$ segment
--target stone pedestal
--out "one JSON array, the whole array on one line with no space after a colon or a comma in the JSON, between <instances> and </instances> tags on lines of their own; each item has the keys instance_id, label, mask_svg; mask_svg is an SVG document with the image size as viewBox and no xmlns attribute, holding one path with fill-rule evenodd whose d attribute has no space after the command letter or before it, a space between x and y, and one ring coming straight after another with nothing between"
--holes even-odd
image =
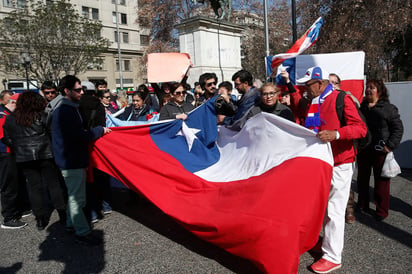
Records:
<instances>
[{"instance_id":1,"label":"stone pedestal","mask_svg":"<svg viewBox=\"0 0 412 274\"><path fill-rule=\"evenodd\" d=\"M243 27L230 23L224 22L214 19L200 16L196 16L185 20L176 26L179 33L180 48L180 52L189 54L193 65L189 72L188 83L192 84L198 80L200 75L206 72L214 72L218 77L218 82L227 81L231 81L232 74L241 69L241 42L240 40Z\"/></svg>"}]
</instances>

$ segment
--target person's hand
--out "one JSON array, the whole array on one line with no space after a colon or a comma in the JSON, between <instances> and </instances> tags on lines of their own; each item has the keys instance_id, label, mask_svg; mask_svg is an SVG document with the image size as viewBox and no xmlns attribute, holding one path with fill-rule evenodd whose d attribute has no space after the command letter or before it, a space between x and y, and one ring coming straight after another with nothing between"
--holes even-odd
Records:
<instances>
[{"instance_id":1,"label":"person's hand","mask_svg":"<svg viewBox=\"0 0 412 274\"><path fill-rule=\"evenodd\" d=\"M105 127L103 127L104 131L103 135L104 133L104 135L109 133L113 131L109 128Z\"/></svg>"},{"instance_id":2,"label":"person's hand","mask_svg":"<svg viewBox=\"0 0 412 274\"><path fill-rule=\"evenodd\" d=\"M336 131L334 130L321 130L317 135L321 140L321 141L325 143L330 142L336 139Z\"/></svg>"},{"instance_id":3,"label":"person's hand","mask_svg":"<svg viewBox=\"0 0 412 274\"><path fill-rule=\"evenodd\" d=\"M178 114L176 115L176 119L186 120L187 118L187 114L183 113L182 114Z\"/></svg>"},{"instance_id":4,"label":"person's hand","mask_svg":"<svg viewBox=\"0 0 412 274\"><path fill-rule=\"evenodd\" d=\"M385 145L383 149L383 152L387 153L391 152L391 149L387 146Z\"/></svg>"},{"instance_id":5,"label":"person's hand","mask_svg":"<svg viewBox=\"0 0 412 274\"><path fill-rule=\"evenodd\" d=\"M282 78L284 78L286 83L289 83L290 81L289 74L285 69L283 72L282 70L280 74Z\"/></svg>"},{"instance_id":6,"label":"person's hand","mask_svg":"<svg viewBox=\"0 0 412 274\"><path fill-rule=\"evenodd\" d=\"M223 115L217 115L217 124L219 124L219 125L223 124L224 118L227 116Z\"/></svg>"}]
</instances>

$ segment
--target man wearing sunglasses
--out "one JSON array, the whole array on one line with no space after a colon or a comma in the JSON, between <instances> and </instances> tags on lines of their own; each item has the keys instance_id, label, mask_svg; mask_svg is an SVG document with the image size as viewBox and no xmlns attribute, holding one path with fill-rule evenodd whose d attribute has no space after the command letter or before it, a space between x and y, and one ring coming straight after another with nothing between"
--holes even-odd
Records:
<instances>
[{"instance_id":1,"label":"man wearing sunglasses","mask_svg":"<svg viewBox=\"0 0 412 274\"><path fill-rule=\"evenodd\" d=\"M53 152L56 164L60 169L66 185L68 194L68 214L67 218L66 229L75 233L77 243L89 245L96 245L101 243L101 239L94 237L91 233L91 229L85 214L84 209L86 205L86 170L89 164L88 143L93 141L110 132L110 129L100 126L87 129L85 127L79 111L79 101L83 94L83 89L80 81L76 76L68 75L60 79L59 88L64 97L59 107L55 110L52 120L52 136Z\"/></svg>"},{"instance_id":2,"label":"man wearing sunglasses","mask_svg":"<svg viewBox=\"0 0 412 274\"><path fill-rule=\"evenodd\" d=\"M216 94L217 90L217 85L218 79L216 74L214 73L205 73L199 76L199 82L201 89L205 92L199 97L198 102L199 105L211 98Z\"/></svg>"},{"instance_id":3,"label":"man wearing sunglasses","mask_svg":"<svg viewBox=\"0 0 412 274\"><path fill-rule=\"evenodd\" d=\"M58 94L56 85L51 81L48 80L44 82L43 83L40 89L42 94L46 98L47 102L50 102L57 97Z\"/></svg>"}]
</instances>

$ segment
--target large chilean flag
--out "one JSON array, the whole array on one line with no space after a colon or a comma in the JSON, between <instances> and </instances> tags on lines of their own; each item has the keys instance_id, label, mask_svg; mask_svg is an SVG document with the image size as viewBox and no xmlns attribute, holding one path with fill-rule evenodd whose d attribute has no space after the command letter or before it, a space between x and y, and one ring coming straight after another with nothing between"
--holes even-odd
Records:
<instances>
[{"instance_id":1,"label":"large chilean flag","mask_svg":"<svg viewBox=\"0 0 412 274\"><path fill-rule=\"evenodd\" d=\"M92 153L92 158L96 167L116 177L129 187L145 196L158 207L194 234L236 255L249 259L265 272L272 273L297 273L300 255L315 245L320 232L329 192L332 173L333 159L330 145L321 143L313 132L272 114L262 113L250 119L239 133L216 125L216 116L213 99L188 114L188 119L159 122L141 126L112 128L112 132L96 141Z\"/></svg>"}]
</instances>

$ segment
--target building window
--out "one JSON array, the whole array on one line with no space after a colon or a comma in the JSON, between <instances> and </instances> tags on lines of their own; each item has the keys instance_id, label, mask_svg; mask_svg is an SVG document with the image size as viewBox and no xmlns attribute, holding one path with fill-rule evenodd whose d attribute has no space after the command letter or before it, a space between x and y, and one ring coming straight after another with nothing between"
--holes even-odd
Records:
<instances>
[{"instance_id":1,"label":"building window","mask_svg":"<svg viewBox=\"0 0 412 274\"><path fill-rule=\"evenodd\" d=\"M90 61L92 62L88 62L87 65L87 70L93 70L94 66L94 62Z\"/></svg>"},{"instance_id":2,"label":"building window","mask_svg":"<svg viewBox=\"0 0 412 274\"><path fill-rule=\"evenodd\" d=\"M130 71L130 60L122 60L122 71ZM120 61L116 60L116 71L119 71L120 70L119 66L119 62Z\"/></svg>"},{"instance_id":3,"label":"building window","mask_svg":"<svg viewBox=\"0 0 412 274\"><path fill-rule=\"evenodd\" d=\"M92 61L88 62L87 67L88 70L95 70L93 69L99 70L103 70L103 59L101 58L97 58Z\"/></svg>"},{"instance_id":4,"label":"building window","mask_svg":"<svg viewBox=\"0 0 412 274\"><path fill-rule=\"evenodd\" d=\"M130 71L130 60L124 60L124 71Z\"/></svg>"},{"instance_id":5,"label":"building window","mask_svg":"<svg viewBox=\"0 0 412 274\"><path fill-rule=\"evenodd\" d=\"M95 8L92 8L92 19L95 20L99 20L99 10Z\"/></svg>"},{"instance_id":6,"label":"building window","mask_svg":"<svg viewBox=\"0 0 412 274\"><path fill-rule=\"evenodd\" d=\"M140 44L141 46L145 46L149 45L149 36L147 35L140 35Z\"/></svg>"},{"instance_id":7,"label":"building window","mask_svg":"<svg viewBox=\"0 0 412 274\"><path fill-rule=\"evenodd\" d=\"M115 22L116 24L117 20L116 12L112 12L112 20L114 24Z\"/></svg>"},{"instance_id":8,"label":"building window","mask_svg":"<svg viewBox=\"0 0 412 274\"><path fill-rule=\"evenodd\" d=\"M121 24L127 24L127 15L123 13L120 13L121 21L120 20Z\"/></svg>"},{"instance_id":9,"label":"building window","mask_svg":"<svg viewBox=\"0 0 412 274\"><path fill-rule=\"evenodd\" d=\"M122 33L123 43L127 43L125 44L129 43L129 33L128 32L124 32Z\"/></svg>"},{"instance_id":10,"label":"building window","mask_svg":"<svg viewBox=\"0 0 412 274\"><path fill-rule=\"evenodd\" d=\"M133 84L133 79L127 78L125 79L123 79L123 84ZM116 84L120 84L120 79L116 79Z\"/></svg>"},{"instance_id":11,"label":"building window","mask_svg":"<svg viewBox=\"0 0 412 274\"><path fill-rule=\"evenodd\" d=\"M24 0L17 0L17 7L20 8L24 8L26 6L26 2L28 1Z\"/></svg>"},{"instance_id":12,"label":"building window","mask_svg":"<svg viewBox=\"0 0 412 274\"><path fill-rule=\"evenodd\" d=\"M13 6L13 1L11 0L3 0L3 5L4 7L8 7L12 8Z\"/></svg>"},{"instance_id":13,"label":"building window","mask_svg":"<svg viewBox=\"0 0 412 274\"><path fill-rule=\"evenodd\" d=\"M117 44L118 40L118 36L117 31L114 31L114 40Z\"/></svg>"},{"instance_id":14,"label":"building window","mask_svg":"<svg viewBox=\"0 0 412 274\"><path fill-rule=\"evenodd\" d=\"M82 16L87 19L89 19L89 7L83 6L82 7Z\"/></svg>"},{"instance_id":15,"label":"building window","mask_svg":"<svg viewBox=\"0 0 412 274\"><path fill-rule=\"evenodd\" d=\"M118 0L118 4L122 5L126 5L126 1L124 0ZM112 0L112 3L115 4L116 2L116 0Z\"/></svg>"}]
</instances>

